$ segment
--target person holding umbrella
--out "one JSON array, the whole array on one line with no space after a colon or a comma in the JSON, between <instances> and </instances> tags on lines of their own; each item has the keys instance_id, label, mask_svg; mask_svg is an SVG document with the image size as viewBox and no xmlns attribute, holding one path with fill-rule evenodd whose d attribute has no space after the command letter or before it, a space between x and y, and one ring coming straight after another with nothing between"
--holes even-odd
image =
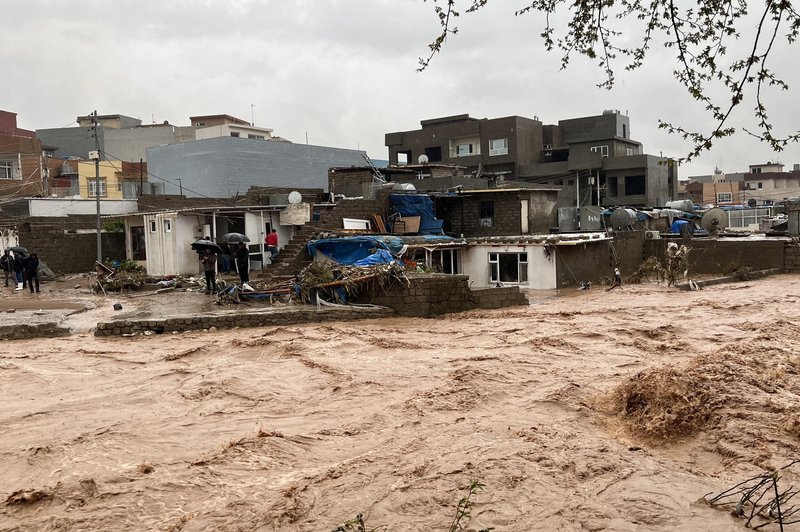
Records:
<instances>
[{"instance_id":1,"label":"person holding umbrella","mask_svg":"<svg viewBox=\"0 0 800 532\"><path fill-rule=\"evenodd\" d=\"M13 256L12 269L15 275L17 283L17 288L15 288L15 291L23 291L25 284L25 279L24 275L25 269L23 260L24 256L22 252L12 250Z\"/></svg>"},{"instance_id":2,"label":"person holding umbrella","mask_svg":"<svg viewBox=\"0 0 800 532\"><path fill-rule=\"evenodd\" d=\"M211 249L207 248L200 251L200 260L205 274L206 288L206 295L218 292L217 291L216 276L216 271L217 255Z\"/></svg>"},{"instance_id":3,"label":"person holding umbrella","mask_svg":"<svg viewBox=\"0 0 800 532\"><path fill-rule=\"evenodd\" d=\"M244 284L249 282L249 251L246 244L243 242L239 242L238 247L235 253L235 259L237 270L239 274L241 283Z\"/></svg>"},{"instance_id":4,"label":"person holding umbrella","mask_svg":"<svg viewBox=\"0 0 800 532\"><path fill-rule=\"evenodd\" d=\"M34 294L34 282L35 284L35 292L40 293L39 268L40 262L38 258L38 254L36 252L32 252L28 257L23 260L25 271L25 280L30 288L30 292Z\"/></svg>"}]
</instances>

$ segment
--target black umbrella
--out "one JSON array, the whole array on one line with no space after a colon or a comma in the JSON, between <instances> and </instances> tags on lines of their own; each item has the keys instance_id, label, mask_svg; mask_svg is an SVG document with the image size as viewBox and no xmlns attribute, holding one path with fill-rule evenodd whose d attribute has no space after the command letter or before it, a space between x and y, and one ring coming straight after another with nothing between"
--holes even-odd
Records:
<instances>
[{"instance_id":1,"label":"black umbrella","mask_svg":"<svg viewBox=\"0 0 800 532\"><path fill-rule=\"evenodd\" d=\"M196 251L206 250L210 250L216 253L222 253L222 250L219 245L209 240L199 239L191 244L191 248Z\"/></svg>"},{"instance_id":2,"label":"black umbrella","mask_svg":"<svg viewBox=\"0 0 800 532\"><path fill-rule=\"evenodd\" d=\"M29 253L27 249L21 246L12 246L7 249L17 254L24 255L28 255Z\"/></svg>"},{"instance_id":3,"label":"black umbrella","mask_svg":"<svg viewBox=\"0 0 800 532\"><path fill-rule=\"evenodd\" d=\"M234 232L232 233L228 233L223 235L216 240L221 241L226 241L230 243L249 242L251 241L246 235L239 233Z\"/></svg>"}]
</instances>

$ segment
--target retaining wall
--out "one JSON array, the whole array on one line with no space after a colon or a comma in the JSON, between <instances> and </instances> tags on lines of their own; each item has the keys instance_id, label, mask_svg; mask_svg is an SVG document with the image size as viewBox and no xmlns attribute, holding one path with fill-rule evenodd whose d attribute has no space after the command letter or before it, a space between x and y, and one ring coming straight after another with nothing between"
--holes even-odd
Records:
<instances>
[{"instance_id":1,"label":"retaining wall","mask_svg":"<svg viewBox=\"0 0 800 532\"><path fill-rule=\"evenodd\" d=\"M290 308L270 309L261 312L242 313L234 310L219 314L190 315L167 317L160 319L134 320L122 320L98 323L94 336L126 336L146 334L157 334L203 330L212 328L221 329L229 329L237 327L253 327L276 326L310 322L341 321L385 317L392 314L391 310L383 308L355 308L299 306Z\"/></svg>"}]
</instances>

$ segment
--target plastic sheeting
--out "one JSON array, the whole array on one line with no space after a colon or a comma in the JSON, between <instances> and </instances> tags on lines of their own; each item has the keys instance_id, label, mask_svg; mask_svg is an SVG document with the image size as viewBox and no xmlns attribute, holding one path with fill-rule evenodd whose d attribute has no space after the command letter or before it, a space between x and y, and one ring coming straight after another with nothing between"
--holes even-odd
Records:
<instances>
[{"instance_id":1,"label":"plastic sheeting","mask_svg":"<svg viewBox=\"0 0 800 532\"><path fill-rule=\"evenodd\" d=\"M330 258L343 265L350 265L371 255L380 248L389 251L389 247L380 239L369 236L359 236L357 237L350 237L326 239L315 240L307 243L307 249L312 258L316 257L318 252Z\"/></svg>"},{"instance_id":2,"label":"plastic sheeting","mask_svg":"<svg viewBox=\"0 0 800 532\"><path fill-rule=\"evenodd\" d=\"M386 250L382 249L378 249L376 252L364 258L353 263L354 266L369 266L378 264L382 264L394 262L396 259Z\"/></svg>"},{"instance_id":3,"label":"plastic sheeting","mask_svg":"<svg viewBox=\"0 0 800 532\"><path fill-rule=\"evenodd\" d=\"M429 196L422 194L390 194L389 199L392 206L401 216L420 216L420 222L419 234L423 235L438 234L442 234L443 220L436 219L434 213L433 201Z\"/></svg>"}]
</instances>

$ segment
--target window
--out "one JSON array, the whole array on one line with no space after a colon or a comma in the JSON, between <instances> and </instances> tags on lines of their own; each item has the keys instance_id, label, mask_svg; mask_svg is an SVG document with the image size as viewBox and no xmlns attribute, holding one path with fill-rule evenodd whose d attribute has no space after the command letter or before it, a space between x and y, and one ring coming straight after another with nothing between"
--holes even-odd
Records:
<instances>
[{"instance_id":1,"label":"window","mask_svg":"<svg viewBox=\"0 0 800 532\"><path fill-rule=\"evenodd\" d=\"M625 195L629 196L634 195L642 195L646 194L646 183L645 176L625 176Z\"/></svg>"},{"instance_id":2,"label":"window","mask_svg":"<svg viewBox=\"0 0 800 532\"><path fill-rule=\"evenodd\" d=\"M599 146L595 146L590 148L590 151L593 152L600 153L602 157L608 157L609 153L608 145L603 145Z\"/></svg>"},{"instance_id":3,"label":"window","mask_svg":"<svg viewBox=\"0 0 800 532\"><path fill-rule=\"evenodd\" d=\"M12 161L0 161L0 179L13 179L13 165Z\"/></svg>"},{"instance_id":4,"label":"window","mask_svg":"<svg viewBox=\"0 0 800 532\"><path fill-rule=\"evenodd\" d=\"M752 171L753 174L758 174L762 173L762 168L753 168Z\"/></svg>"},{"instance_id":5,"label":"window","mask_svg":"<svg viewBox=\"0 0 800 532\"><path fill-rule=\"evenodd\" d=\"M758 189L762 189L763 187L763 182L757 182L756 185L757 185L756 188Z\"/></svg>"},{"instance_id":6,"label":"window","mask_svg":"<svg viewBox=\"0 0 800 532\"><path fill-rule=\"evenodd\" d=\"M442 162L442 148L438 146L434 147L425 147L425 154L428 158L428 162Z\"/></svg>"},{"instance_id":7,"label":"window","mask_svg":"<svg viewBox=\"0 0 800 532\"><path fill-rule=\"evenodd\" d=\"M490 228L494 227L494 205L493 201L481 201L479 204L479 227L484 228Z\"/></svg>"},{"instance_id":8,"label":"window","mask_svg":"<svg viewBox=\"0 0 800 532\"><path fill-rule=\"evenodd\" d=\"M473 152L473 148L472 144L460 144L456 146L456 156L460 157L465 156L470 156Z\"/></svg>"},{"instance_id":9,"label":"window","mask_svg":"<svg viewBox=\"0 0 800 532\"><path fill-rule=\"evenodd\" d=\"M504 155L508 154L508 141L507 137L502 139L494 139L489 141L489 155L492 156Z\"/></svg>"},{"instance_id":10,"label":"window","mask_svg":"<svg viewBox=\"0 0 800 532\"><path fill-rule=\"evenodd\" d=\"M490 282L527 284L528 279L527 272L527 253L489 253L490 278Z\"/></svg>"},{"instance_id":11,"label":"window","mask_svg":"<svg viewBox=\"0 0 800 532\"><path fill-rule=\"evenodd\" d=\"M104 197L107 195L106 182L106 178L101 178L99 181L99 194L98 191L98 181L94 179L88 180L89 188L89 196L92 197L98 197L96 196Z\"/></svg>"},{"instance_id":12,"label":"window","mask_svg":"<svg viewBox=\"0 0 800 532\"><path fill-rule=\"evenodd\" d=\"M263 140L265 140L265 136L262 135L248 134L248 139Z\"/></svg>"},{"instance_id":13,"label":"window","mask_svg":"<svg viewBox=\"0 0 800 532\"><path fill-rule=\"evenodd\" d=\"M728 192L721 192L716 195L717 199L717 203L731 203L732 201L732 193Z\"/></svg>"},{"instance_id":14,"label":"window","mask_svg":"<svg viewBox=\"0 0 800 532\"><path fill-rule=\"evenodd\" d=\"M441 250L434 250L431 254L431 268L435 271L447 274L461 274L461 266L460 249L443 249Z\"/></svg>"},{"instance_id":15,"label":"window","mask_svg":"<svg viewBox=\"0 0 800 532\"><path fill-rule=\"evenodd\" d=\"M171 232L171 220L169 219L164 219L163 222L164 232L167 233Z\"/></svg>"},{"instance_id":16,"label":"window","mask_svg":"<svg viewBox=\"0 0 800 532\"><path fill-rule=\"evenodd\" d=\"M240 133L238 132L230 132L230 136L233 137L240 137Z\"/></svg>"},{"instance_id":17,"label":"window","mask_svg":"<svg viewBox=\"0 0 800 532\"><path fill-rule=\"evenodd\" d=\"M403 151L397 153L397 164L400 165L407 165L411 159L412 155L412 151Z\"/></svg>"},{"instance_id":18,"label":"window","mask_svg":"<svg viewBox=\"0 0 800 532\"><path fill-rule=\"evenodd\" d=\"M196 123L195 127L204 127L206 125L205 122L200 122Z\"/></svg>"},{"instance_id":19,"label":"window","mask_svg":"<svg viewBox=\"0 0 800 532\"><path fill-rule=\"evenodd\" d=\"M150 228L150 232L155 233L157 229L156 221L152 220L149 223Z\"/></svg>"},{"instance_id":20,"label":"window","mask_svg":"<svg viewBox=\"0 0 800 532\"><path fill-rule=\"evenodd\" d=\"M627 157L628 156L636 155L635 154L635 149L631 147L627 147L626 150Z\"/></svg>"}]
</instances>

